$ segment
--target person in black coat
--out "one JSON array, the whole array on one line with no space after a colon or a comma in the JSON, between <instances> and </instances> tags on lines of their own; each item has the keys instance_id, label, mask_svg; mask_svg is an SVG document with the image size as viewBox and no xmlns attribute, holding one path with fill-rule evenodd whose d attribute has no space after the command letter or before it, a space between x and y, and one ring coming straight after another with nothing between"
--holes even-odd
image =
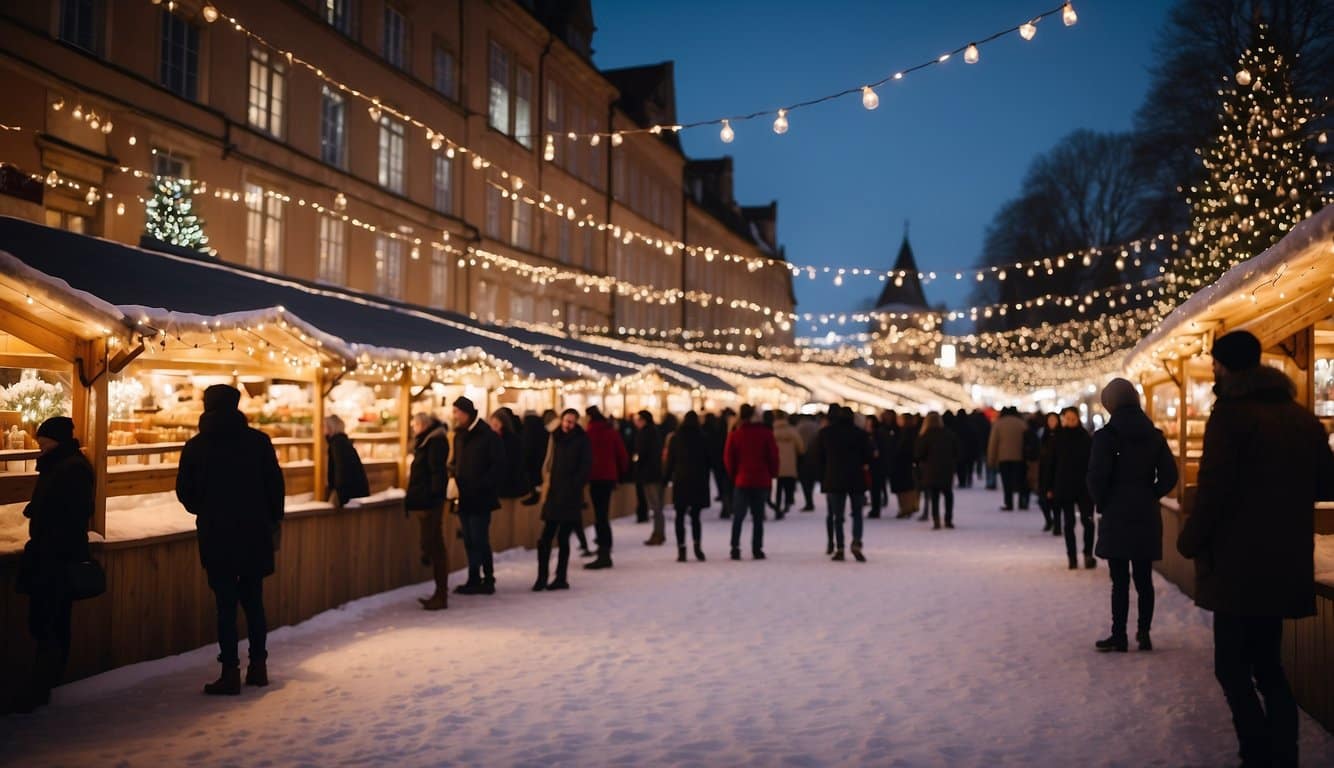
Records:
<instances>
[{"instance_id":1,"label":"person in black coat","mask_svg":"<svg viewBox=\"0 0 1334 768\"><path fill-rule=\"evenodd\" d=\"M891 409L883 412L877 422L877 427L872 436L874 447L874 460L871 473L873 501L871 514L867 517L879 518L883 509L889 505L889 479L898 428L897 413ZM875 496L878 492L879 504L875 503Z\"/></svg>"},{"instance_id":2,"label":"person in black coat","mask_svg":"<svg viewBox=\"0 0 1334 768\"><path fill-rule=\"evenodd\" d=\"M921 431L914 444L914 456L920 470L921 486L928 496L923 518L929 510L933 521L933 529L938 530L942 527L940 509L942 496L945 505L944 528L953 529L953 510L954 504L953 487L960 453L959 440L954 431L946 426L940 413L933 411L927 414Z\"/></svg>"},{"instance_id":3,"label":"person in black coat","mask_svg":"<svg viewBox=\"0 0 1334 768\"><path fill-rule=\"evenodd\" d=\"M459 397L453 402L454 444L452 454L452 472L458 497L455 503L455 514L459 517L468 564L468 580L453 591L463 595L490 595L495 593L493 557L489 537L489 530L493 511L500 508L499 490L507 477L508 465L504 444L478 412L472 401L465 397Z\"/></svg>"},{"instance_id":4,"label":"person in black coat","mask_svg":"<svg viewBox=\"0 0 1334 768\"><path fill-rule=\"evenodd\" d=\"M899 413L899 428L897 432L888 475L891 491L897 496L899 507L898 519L908 518L918 511L919 499L915 468L915 444L919 427L917 417L911 413Z\"/></svg>"},{"instance_id":5,"label":"person in black coat","mask_svg":"<svg viewBox=\"0 0 1334 768\"><path fill-rule=\"evenodd\" d=\"M862 517L867 469L871 459L870 442L865 432L855 426L852 410L836 405L830 407L830 424L820 432L814 449L816 453L815 462L820 469L822 490L826 497L834 538L831 554L834 561L844 561L844 534L843 521L846 510L851 507L852 535L851 551L858 562L866 562L862 547L863 541L863 521Z\"/></svg>"},{"instance_id":6,"label":"person in black coat","mask_svg":"<svg viewBox=\"0 0 1334 768\"><path fill-rule=\"evenodd\" d=\"M30 500L24 509L24 516L29 519L29 539L20 562L19 591L29 596L29 630L37 647L28 687L21 692L15 707L22 712L30 712L49 703L50 690L63 680L70 650L72 602L67 583L67 573L70 565L90 560L87 531L94 507L94 475L92 466L81 452L78 440L74 436L74 422L66 417L54 417L42 422L35 435L41 451L36 463L38 475Z\"/></svg>"},{"instance_id":7,"label":"person in black coat","mask_svg":"<svg viewBox=\"0 0 1334 768\"><path fill-rule=\"evenodd\" d=\"M1044 521L1043 532L1051 532L1055 536L1060 536L1061 520L1056 511L1053 488L1054 478L1056 435L1061 425L1061 416L1054 412L1050 412L1045 415L1040 441L1038 484L1037 490L1039 507L1043 515ZM1085 477L1081 475L1080 483L1085 483Z\"/></svg>"},{"instance_id":8,"label":"person in black coat","mask_svg":"<svg viewBox=\"0 0 1334 768\"><path fill-rule=\"evenodd\" d=\"M450 449L446 427L428 412L417 412L412 419L414 440L405 498L405 509L417 518L420 528L422 563L431 567L435 591L429 598L418 598L425 610L443 610L447 608L448 588L447 550L444 537L444 508L446 503Z\"/></svg>"},{"instance_id":9,"label":"person in black coat","mask_svg":"<svg viewBox=\"0 0 1334 768\"><path fill-rule=\"evenodd\" d=\"M1112 581L1112 635L1096 644L1099 651L1126 651L1129 591L1132 571L1138 599L1138 638L1141 649L1151 649L1150 632L1155 601L1152 578L1152 562L1161 558L1162 522L1159 500L1176 485L1178 477L1177 463L1164 437L1142 410L1136 388L1128 381L1117 377L1104 388L1100 401L1111 415L1108 424L1093 436L1087 476L1088 490L1101 515L1096 554L1107 561Z\"/></svg>"},{"instance_id":10,"label":"person in black coat","mask_svg":"<svg viewBox=\"0 0 1334 768\"><path fill-rule=\"evenodd\" d=\"M523 506L534 506L540 502L540 487L543 481L542 472L550 436L546 426L546 419L531 411L523 417L521 432L521 450L523 457L523 465L527 475L526 480L530 493L523 501ZM556 418L554 413L549 411L552 421Z\"/></svg>"},{"instance_id":11,"label":"person in black coat","mask_svg":"<svg viewBox=\"0 0 1334 768\"><path fill-rule=\"evenodd\" d=\"M581 525L585 494L592 468L592 447L586 434L579 424L579 413L573 409L567 409L561 416L560 427L552 433L546 466L547 489L542 511L544 526L537 545L538 575L532 591L552 591L569 589L568 570L570 555L570 538L575 528ZM549 581L549 564L553 541L559 541L559 552L555 579Z\"/></svg>"},{"instance_id":12,"label":"person in black coat","mask_svg":"<svg viewBox=\"0 0 1334 768\"><path fill-rule=\"evenodd\" d=\"M199 434L190 439L181 451L176 486L177 497L188 512L196 517L198 548L210 588L215 593L222 674L218 680L205 686L206 695L237 695L241 688L236 617L238 602L245 613L249 640L249 665L245 680L248 685L267 686L267 626L262 593L263 578L274 573L285 501L284 477L269 436L248 426L244 415L239 410L240 392L229 385L212 385L203 394L204 411L199 422Z\"/></svg>"},{"instance_id":13,"label":"person in black coat","mask_svg":"<svg viewBox=\"0 0 1334 768\"><path fill-rule=\"evenodd\" d=\"M720 415L706 414L702 427L708 448L708 458L710 470L713 476L721 511L720 518L725 519L730 518L733 489L723 461L724 451L727 435L734 413L729 409L724 409Z\"/></svg>"},{"instance_id":14,"label":"person in black coat","mask_svg":"<svg viewBox=\"0 0 1334 768\"><path fill-rule=\"evenodd\" d=\"M645 546L659 546L665 543L664 487L662 465L662 439L651 413L644 409L635 415L635 435L631 455L633 459L633 479L643 494L647 509L652 514L653 530L649 539L645 542Z\"/></svg>"},{"instance_id":15,"label":"person in black coat","mask_svg":"<svg viewBox=\"0 0 1334 768\"><path fill-rule=\"evenodd\" d=\"M1094 553L1095 530L1094 505L1089 493L1087 480L1092 447L1092 437L1082 425L1078 408L1066 407L1060 413L1060 427L1055 431L1051 459L1049 485L1045 493L1054 515L1058 516L1057 530L1064 529L1069 570L1078 569L1077 544L1075 530L1076 510L1083 533L1082 548L1085 569L1096 568Z\"/></svg>"},{"instance_id":16,"label":"person in black coat","mask_svg":"<svg viewBox=\"0 0 1334 768\"><path fill-rule=\"evenodd\" d=\"M327 480L326 491L323 497L329 499L336 506L341 507L353 499L366 497L370 495L368 479L359 454L345 431L345 425L342 419L335 415L325 417L323 427L326 440Z\"/></svg>"},{"instance_id":17,"label":"person in black coat","mask_svg":"<svg viewBox=\"0 0 1334 768\"><path fill-rule=\"evenodd\" d=\"M976 409L969 414L969 420L976 438L978 447L974 475L985 477L985 489L995 491L997 482L996 471L987 463L987 448L989 444L992 425L986 413L980 409Z\"/></svg>"},{"instance_id":18,"label":"person in black coat","mask_svg":"<svg viewBox=\"0 0 1334 768\"><path fill-rule=\"evenodd\" d=\"M701 544L702 533L701 511L709 506L709 470L708 447L697 412L691 411L685 415L679 428L668 439L663 474L672 484L672 500L675 511L675 529L678 552L678 562L686 562L685 522L690 520L695 556L698 561L706 561Z\"/></svg>"},{"instance_id":19,"label":"person in black coat","mask_svg":"<svg viewBox=\"0 0 1334 768\"><path fill-rule=\"evenodd\" d=\"M519 499L531 491L528 485L528 475L522 451L522 438L512 410L507 407L500 407L491 416L488 423L500 438L505 451L505 469L502 480L497 489L497 494L500 499Z\"/></svg>"},{"instance_id":20,"label":"person in black coat","mask_svg":"<svg viewBox=\"0 0 1334 768\"><path fill-rule=\"evenodd\" d=\"M975 466L980 448L973 424L966 411L959 408L954 415L953 429L959 441L960 455L957 471L959 488L971 488L973 484L973 467Z\"/></svg>"},{"instance_id":21,"label":"person in black coat","mask_svg":"<svg viewBox=\"0 0 1334 768\"><path fill-rule=\"evenodd\" d=\"M1334 462L1325 431L1313 414L1294 399L1295 385L1280 371L1261 364L1261 343L1250 333L1234 332L1217 339L1213 348L1216 401L1206 426L1195 503L1176 544L1181 554L1196 561L1196 604L1214 612L1215 672L1233 715L1243 765L1298 765L1298 709L1281 664L1283 619L1311 616L1315 613L1313 549L1315 502L1334 497Z\"/></svg>"}]
</instances>

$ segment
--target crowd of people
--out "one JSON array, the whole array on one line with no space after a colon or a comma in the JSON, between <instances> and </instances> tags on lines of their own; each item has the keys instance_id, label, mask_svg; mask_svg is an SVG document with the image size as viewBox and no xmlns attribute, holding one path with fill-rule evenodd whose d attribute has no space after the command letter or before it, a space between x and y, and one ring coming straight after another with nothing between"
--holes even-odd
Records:
<instances>
[{"instance_id":1,"label":"crowd of people","mask_svg":"<svg viewBox=\"0 0 1334 768\"><path fill-rule=\"evenodd\" d=\"M1163 528L1159 500L1178 484L1178 461L1144 410L1134 384L1115 378L1101 392L1107 424L1091 434L1078 408L1026 416L1015 409L861 415L839 404L818 415L762 412L749 404L716 413L610 418L597 407L519 416L503 407L485 419L466 396L453 401L449 426L428 412L417 413L404 505L420 524L422 563L432 569L434 592L419 600L426 611L448 608L446 534L455 518L467 560L467 578L452 594L495 595L496 583L489 533L492 513L508 498L535 508L543 524L537 543L535 592L568 590L574 536L591 571L614 568L611 502L617 484L634 483L639 523L652 524L647 547L667 544L667 503L673 507L677 562L706 561L700 515L714 503L731 522L730 559L741 560L746 522L750 522L749 555L763 561L766 512L781 522L802 496L801 512L814 512L817 483L826 503L826 553L830 560L866 562L865 518L880 518L895 499L898 518L932 522L931 530L954 529L955 488L1000 487L1003 513L1028 510L1035 496L1045 532L1063 540L1069 569L1094 569L1104 559L1111 576L1111 633L1094 644L1100 652L1127 652L1130 584L1138 596L1136 647L1149 652L1154 602L1152 563L1162 558ZM1246 764L1296 764L1296 707L1278 658L1283 619L1314 612L1313 511L1317 499L1334 498L1334 456L1318 419L1294 400L1294 386L1281 371L1260 365L1260 343L1244 332L1222 336L1213 347L1217 400L1207 427L1195 505L1176 547L1198 562L1198 604L1215 612L1216 673L1232 712ZM203 689L211 695L236 695L241 689L236 618L244 610L250 643L245 685L268 685L262 579L273 573L283 514L283 477L268 436L247 426L236 388L218 384L206 390L199 434L187 443L181 456L176 495L197 521L200 558L216 600L222 675ZM30 594L30 627L39 647L26 708L41 706L61 677L70 646L70 599L65 566L89 559L86 531L92 508L92 474L67 418L58 417L39 428L38 481L26 513L33 520L19 584ZM324 422L328 459L327 498L336 505L370 494L365 471L337 416ZM585 510L591 506L596 550L585 539Z\"/></svg>"}]
</instances>

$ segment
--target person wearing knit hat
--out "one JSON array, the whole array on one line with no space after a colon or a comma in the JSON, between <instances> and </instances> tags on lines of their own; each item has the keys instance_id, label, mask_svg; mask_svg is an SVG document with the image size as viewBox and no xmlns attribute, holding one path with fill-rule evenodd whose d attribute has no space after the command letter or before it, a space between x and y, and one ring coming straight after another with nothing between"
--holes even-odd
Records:
<instances>
[{"instance_id":1,"label":"person wearing knit hat","mask_svg":"<svg viewBox=\"0 0 1334 768\"><path fill-rule=\"evenodd\" d=\"M507 459L503 442L467 397L459 397L453 403L454 446L451 455L451 468L457 495L453 510L459 518L468 564L468 580L453 591L456 595L493 595L495 591L493 556L489 535L492 513L501 506L499 491L507 471Z\"/></svg>"},{"instance_id":2,"label":"person wearing knit hat","mask_svg":"<svg viewBox=\"0 0 1334 768\"><path fill-rule=\"evenodd\" d=\"M470 419L477 416L478 411L472 400L464 396L459 396L452 404L453 408L467 415Z\"/></svg>"},{"instance_id":3,"label":"person wearing knit hat","mask_svg":"<svg viewBox=\"0 0 1334 768\"><path fill-rule=\"evenodd\" d=\"M1106 426L1094 434L1088 460L1087 487L1100 516L1095 556L1107 562L1111 580L1112 627L1110 636L1094 644L1099 652L1124 652L1128 650L1127 629L1130 585L1133 580L1138 599L1137 643L1140 651L1152 650L1150 634L1155 602L1151 563L1162 558L1163 525L1159 500L1178 484L1178 466L1165 438L1141 408L1139 393L1130 381L1116 377L1104 387L1100 400L1111 416Z\"/></svg>"},{"instance_id":4,"label":"person wearing knit hat","mask_svg":"<svg viewBox=\"0 0 1334 768\"><path fill-rule=\"evenodd\" d=\"M1262 343L1249 332L1231 332L1217 339L1212 348L1217 394L1205 430L1194 504L1177 540L1178 552L1197 562L1195 600L1198 606L1214 613L1214 672L1230 708L1243 765L1298 765L1298 707L1282 666L1284 621L1315 614L1314 506L1334 495L1334 462L1323 426L1307 405L1296 399L1296 387L1283 371L1261 363Z\"/></svg>"},{"instance_id":5,"label":"person wearing knit hat","mask_svg":"<svg viewBox=\"0 0 1334 768\"><path fill-rule=\"evenodd\" d=\"M93 513L94 477L92 466L81 452L74 436L74 422L67 417L60 416L46 419L37 429L36 437L42 452L36 463L38 477L23 515L29 519L30 539L19 562L18 591L29 596L29 628L35 642L36 654L26 686L20 679L16 703L19 711L30 712L48 703L51 689L61 682L70 652L72 604L63 576L71 565L90 560L87 529Z\"/></svg>"},{"instance_id":6,"label":"person wearing knit hat","mask_svg":"<svg viewBox=\"0 0 1334 768\"><path fill-rule=\"evenodd\" d=\"M215 384L206 388L203 394L203 403L205 412L220 411L229 411L238 409L240 401L240 391L233 386L222 384Z\"/></svg>"}]
</instances>

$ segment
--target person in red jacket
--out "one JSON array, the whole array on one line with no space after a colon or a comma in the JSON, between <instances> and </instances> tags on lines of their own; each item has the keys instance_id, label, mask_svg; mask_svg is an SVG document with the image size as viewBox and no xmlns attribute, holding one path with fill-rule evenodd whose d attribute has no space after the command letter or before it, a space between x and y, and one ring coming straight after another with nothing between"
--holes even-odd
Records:
<instances>
[{"instance_id":1,"label":"person in red jacket","mask_svg":"<svg viewBox=\"0 0 1334 768\"><path fill-rule=\"evenodd\" d=\"M594 570L611 568L612 534L609 515L611 497L616 485L629 468L629 457L621 436L605 417L597 406L590 406L586 412L588 422L585 430L591 446L592 464L589 480L589 490L595 514L595 526L597 549L597 559L585 565L586 569Z\"/></svg>"},{"instance_id":2,"label":"person in red jacket","mask_svg":"<svg viewBox=\"0 0 1334 768\"><path fill-rule=\"evenodd\" d=\"M738 426L727 435L724 451L724 465L734 488L734 509L731 546L731 560L740 560L740 539L747 512L752 515L752 555L755 560L765 560L763 549L763 533L764 511L770 487L779 470L779 454L773 430L755 421L755 407L745 403L739 410Z\"/></svg>"}]
</instances>

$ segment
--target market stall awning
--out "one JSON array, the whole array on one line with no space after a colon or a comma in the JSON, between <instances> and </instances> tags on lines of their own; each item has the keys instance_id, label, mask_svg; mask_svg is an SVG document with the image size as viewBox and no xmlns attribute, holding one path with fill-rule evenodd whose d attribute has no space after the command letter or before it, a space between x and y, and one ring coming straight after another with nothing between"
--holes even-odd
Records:
<instances>
[{"instance_id":1,"label":"market stall awning","mask_svg":"<svg viewBox=\"0 0 1334 768\"><path fill-rule=\"evenodd\" d=\"M345 343L361 358L432 363L447 367L453 362L484 357L498 367L512 366L519 375L541 380L569 380L581 377L577 371L535 353L505 332L482 328L464 317L425 311L372 296L267 274L207 257L167 254L58 230L11 217L0 217L0 251L7 252L25 267L49 278L43 285L67 284L71 297L89 296L126 311L133 321L162 322L174 313L240 322L249 317L268 317L277 310L330 343Z\"/></svg>"},{"instance_id":2,"label":"market stall awning","mask_svg":"<svg viewBox=\"0 0 1334 768\"><path fill-rule=\"evenodd\" d=\"M689 365L654 349L619 340L590 337L576 338L562 337L535 330L507 326L504 331L559 358L589 365L614 377L624 377L655 371L666 381L683 388L727 392L731 392L735 389L725 380L709 371Z\"/></svg>"}]
</instances>

